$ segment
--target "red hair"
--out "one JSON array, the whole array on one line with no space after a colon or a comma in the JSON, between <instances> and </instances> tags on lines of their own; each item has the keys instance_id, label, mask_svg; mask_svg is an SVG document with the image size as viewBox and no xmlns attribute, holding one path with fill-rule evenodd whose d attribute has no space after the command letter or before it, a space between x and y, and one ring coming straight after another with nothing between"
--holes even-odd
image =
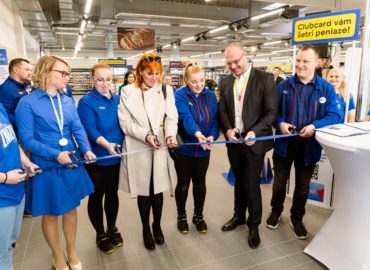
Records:
<instances>
[{"instance_id":1,"label":"red hair","mask_svg":"<svg viewBox=\"0 0 370 270\"><path fill-rule=\"evenodd\" d=\"M146 60L147 57L153 57L151 58L159 57L159 55L153 52L149 53L146 53L142 55L136 65L136 79L137 77L135 84L137 87L141 87L143 80L141 75L144 70L146 69L150 69L151 72L159 71L162 76L163 72L163 67L162 62L157 62L155 61L148 63Z\"/></svg>"}]
</instances>

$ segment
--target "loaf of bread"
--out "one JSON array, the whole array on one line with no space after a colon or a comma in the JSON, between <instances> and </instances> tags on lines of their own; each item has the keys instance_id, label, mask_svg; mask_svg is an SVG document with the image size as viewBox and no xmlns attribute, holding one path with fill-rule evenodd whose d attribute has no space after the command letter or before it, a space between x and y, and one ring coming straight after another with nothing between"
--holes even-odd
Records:
<instances>
[{"instance_id":1,"label":"loaf of bread","mask_svg":"<svg viewBox=\"0 0 370 270\"><path fill-rule=\"evenodd\" d=\"M126 50L136 50L143 49L154 48L155 33L154 29L148 29L142 28L138 29L128 28L117 28L119 48Z\"/></svg>"}]
</instances>

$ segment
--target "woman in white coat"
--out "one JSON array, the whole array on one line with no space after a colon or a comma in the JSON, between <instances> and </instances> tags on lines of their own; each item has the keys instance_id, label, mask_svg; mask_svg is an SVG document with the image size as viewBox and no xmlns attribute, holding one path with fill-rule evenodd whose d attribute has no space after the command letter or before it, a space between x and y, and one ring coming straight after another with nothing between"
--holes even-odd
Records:
<instances>
[{"instance_id":1,"label":"woman in white coat","mask_svg":"<svg viewBox=\"0 0 370 270\"><path fill-rule=\"evenodd\" d=\"M173 162L168 153L168 148L163 146L173 147L177 144L176 139L178 117L172 88L168 85L165 89L165 94L159 81L163 72L163 68L160 57L154 53L146 53L139 60L136 66L136 84L127 85L122 89L118 115L121 128L126 135L123 150L128 152L142 150L141 152L130 155L122 159L120 175L120 188L129 193L132 198L138 198L138 206L143 226L143 237L145 247L150 250L155 249L155 243L164 244L164 238L160 224L163 202L163 191L170 189L172 195L176 175ZM151 207L153 212L152 234L149 222L149 217Z\"/></svg>"}]
</instances>

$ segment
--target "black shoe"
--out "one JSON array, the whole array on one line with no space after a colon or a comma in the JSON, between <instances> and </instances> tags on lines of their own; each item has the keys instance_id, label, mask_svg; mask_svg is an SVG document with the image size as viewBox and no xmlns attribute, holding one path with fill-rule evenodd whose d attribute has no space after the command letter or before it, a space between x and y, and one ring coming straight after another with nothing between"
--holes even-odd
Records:
<instances>
[{"instance_id":1,"label":"black shoe","mask_svg":"<svg viewBox=\"0 0 370 270\"><path fill-rule=\"evenodd\" d=\"M268 227L270 229L276 229L278 226L280 219L280 214L273 212L272 211L266 221L266 227Z\"/></svg>"},{"instance_id":2,"label":"black shoe","mask_svg":"<svg viewBox=\"0 0 370 270\"><path fill-rule=\"evenodd\" d=\"M112 243L110 239L109 240L109 236L107 233L103 233L105 234L97 235L96 240L97 245L100 250L104 253L106 254L110 254L110 253L114 252L113 244Z\"/></svg>"},{"instance_id":3,"label":"black shoe","mask_svg":"<svg viewBox=\"0 0 370 270\"><path fill-rule=\"evenodd\" d=\"M234 215L231 219L224 224L221 229L223 231L229 231L234 229L238 226L246 223L245 218L239 218L238 216Z\"/></svg>"},{"instance_id":4,"label":"black shoe","mask_svg":"<svg viewBox=\"0 0 370 270\"><path fill-rule=\"evenodd\" d=\"M187 216L186 215L182 215L177 217L177 226L179 231L183 234L187 234L189 232L189 228L187 220Z\"/></svg>"},{"instance_id":5,"label":"black shoe","mask_svg":"<svg viewBox=\"0 0 370 270\"><path fill-rule=\"evenodd\" d=\"M155 248L155 242L151 233L150 230L148 232L144 232L143 230L143 234L144 246L149 250L154 250Z\"/></svg>"},{"instance_id":6,"label":"black shoe","mask_svg":"<svg viewBox=\"0 0 370 270\"><path fill-rule=\"evenodd\" d=\"M164 236L160 226L154 226L154 223L152 226L153 230L153 234L154 238L156 244L160 245L164 244Z\"/></svg>"},{"instance_id":7,"label":"black shoe","mask_svg":"<svg viewBox=\"0 0 370 270\"><path fill-rule=\"evenodd\" d=\"M249 230L249 234L248 243L251 248L254 249L258 248L258 247L260 243L260 238L258 228L254 228Z\"/></svg>"},{"instance_id":8,"label":"black shoe","mask_svg":"<svg viewBox=\"0 0 370 270\"><path fill-rule=\"evenodd\" d=\"M297 238L303 240L308 238L308 234L306 229L302 221L295 221L291 220L290 223L290 225L294 231L295 234Z\"/></svg>"},{"instance_id":9,"label":"black shoe","mask_svg":"<svg viewBox=\"0 0 370 270\"><path fill-rule=\"evenodd\" d=\"M207 231L207 225L203 218L203 215L198 215L194 214L193 217L192 221L195 225L197 230L198 231L202 233L206 233Z\"/></svg>"},{"instance_id":10,"label":"black shoe","mask_svg":"<svg viewBox=\"0 0 370 270\"><path fill-rule=\"evenodd\" d=\"M28 218L32 217L32 215L30 211L24 210L23 217Z\"/></svg>"},{"instance_id":11,"label":"black shoe","mask_svg":"<svg viewBox=\"0 0 370 270\"><path fill-rule=\"evenodd\" d=\"M107 230L107 233L111 242L114 246L119 247L123 246L123 239L120 233L116 227L112 228L108 228Z\"/></svg>"},{"instance_id":12,"label":"black shoe","mask_svg":"<svg viewBox=\"0 0 370 270\"><path fill-rule=\"evenodd\" d=\"M16 246L16 242L12 243L12 245L13 250Z\"/></svg>"}]
</instances>

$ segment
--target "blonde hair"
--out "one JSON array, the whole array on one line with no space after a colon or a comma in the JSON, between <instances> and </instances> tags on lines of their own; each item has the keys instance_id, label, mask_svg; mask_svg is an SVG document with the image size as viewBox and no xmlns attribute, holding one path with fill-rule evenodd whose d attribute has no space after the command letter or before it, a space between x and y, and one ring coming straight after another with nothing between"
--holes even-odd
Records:
<instances>
[{"instance_id":1,"label":"blonde hair","mask_svg":"<svg viewBox=\"0 0 370 270\"><path fill-rule=\"evenodd\" d=\"M35 87L39 88L45 91L49 80L49 75L52 70L55 63L60 62L64 64L68 67L68 72L70 72L70 65L63 59L57 56L49 55L45 55L40 58L37 62L34 67L32 76L32 80L35 86Z\"/></svg>"},{"instance_id":2,"label":"blonde hair","mask_svg":"<svg viewBox=\"0 0 370 270\"><path fill-rule=\"evenodd\" d=\"M190 76L191 74L200 73L200 72L204 73L204 72L203 68L196 64L193 64L191 63L187 65L184 72L184 80L185 84L187 84Z\"/></svg>"},{"instance_id":3,"label":"blonde hair","mask_svg":"<svg viewBox=\"0 0 370 270\"><path fill-rule=\"evenodd\" d=\"M102 63L98 63L94 65L93 66L91 70L91 74L93 78L94 77L96 70L101 69L107 69L111 71L111 67L109 65Z\"/></svg>"},{"instance_id":4,"label":"blonde hair","mask_svg":"<svg viewBox=\"0 0 370 270\"><path fill-rule=\"evenodd\" d=\"M339 94L342 99L347 100L348 96L348 93L347 84L345 81L345 74L343 70L344 69L338 68L334 68L330 70L327 75L327 80L331 79L330 78L330 74L334 72L338 74L338 75L342 77L342 83L335 89Z\"/></svg>"}]
</instances>

